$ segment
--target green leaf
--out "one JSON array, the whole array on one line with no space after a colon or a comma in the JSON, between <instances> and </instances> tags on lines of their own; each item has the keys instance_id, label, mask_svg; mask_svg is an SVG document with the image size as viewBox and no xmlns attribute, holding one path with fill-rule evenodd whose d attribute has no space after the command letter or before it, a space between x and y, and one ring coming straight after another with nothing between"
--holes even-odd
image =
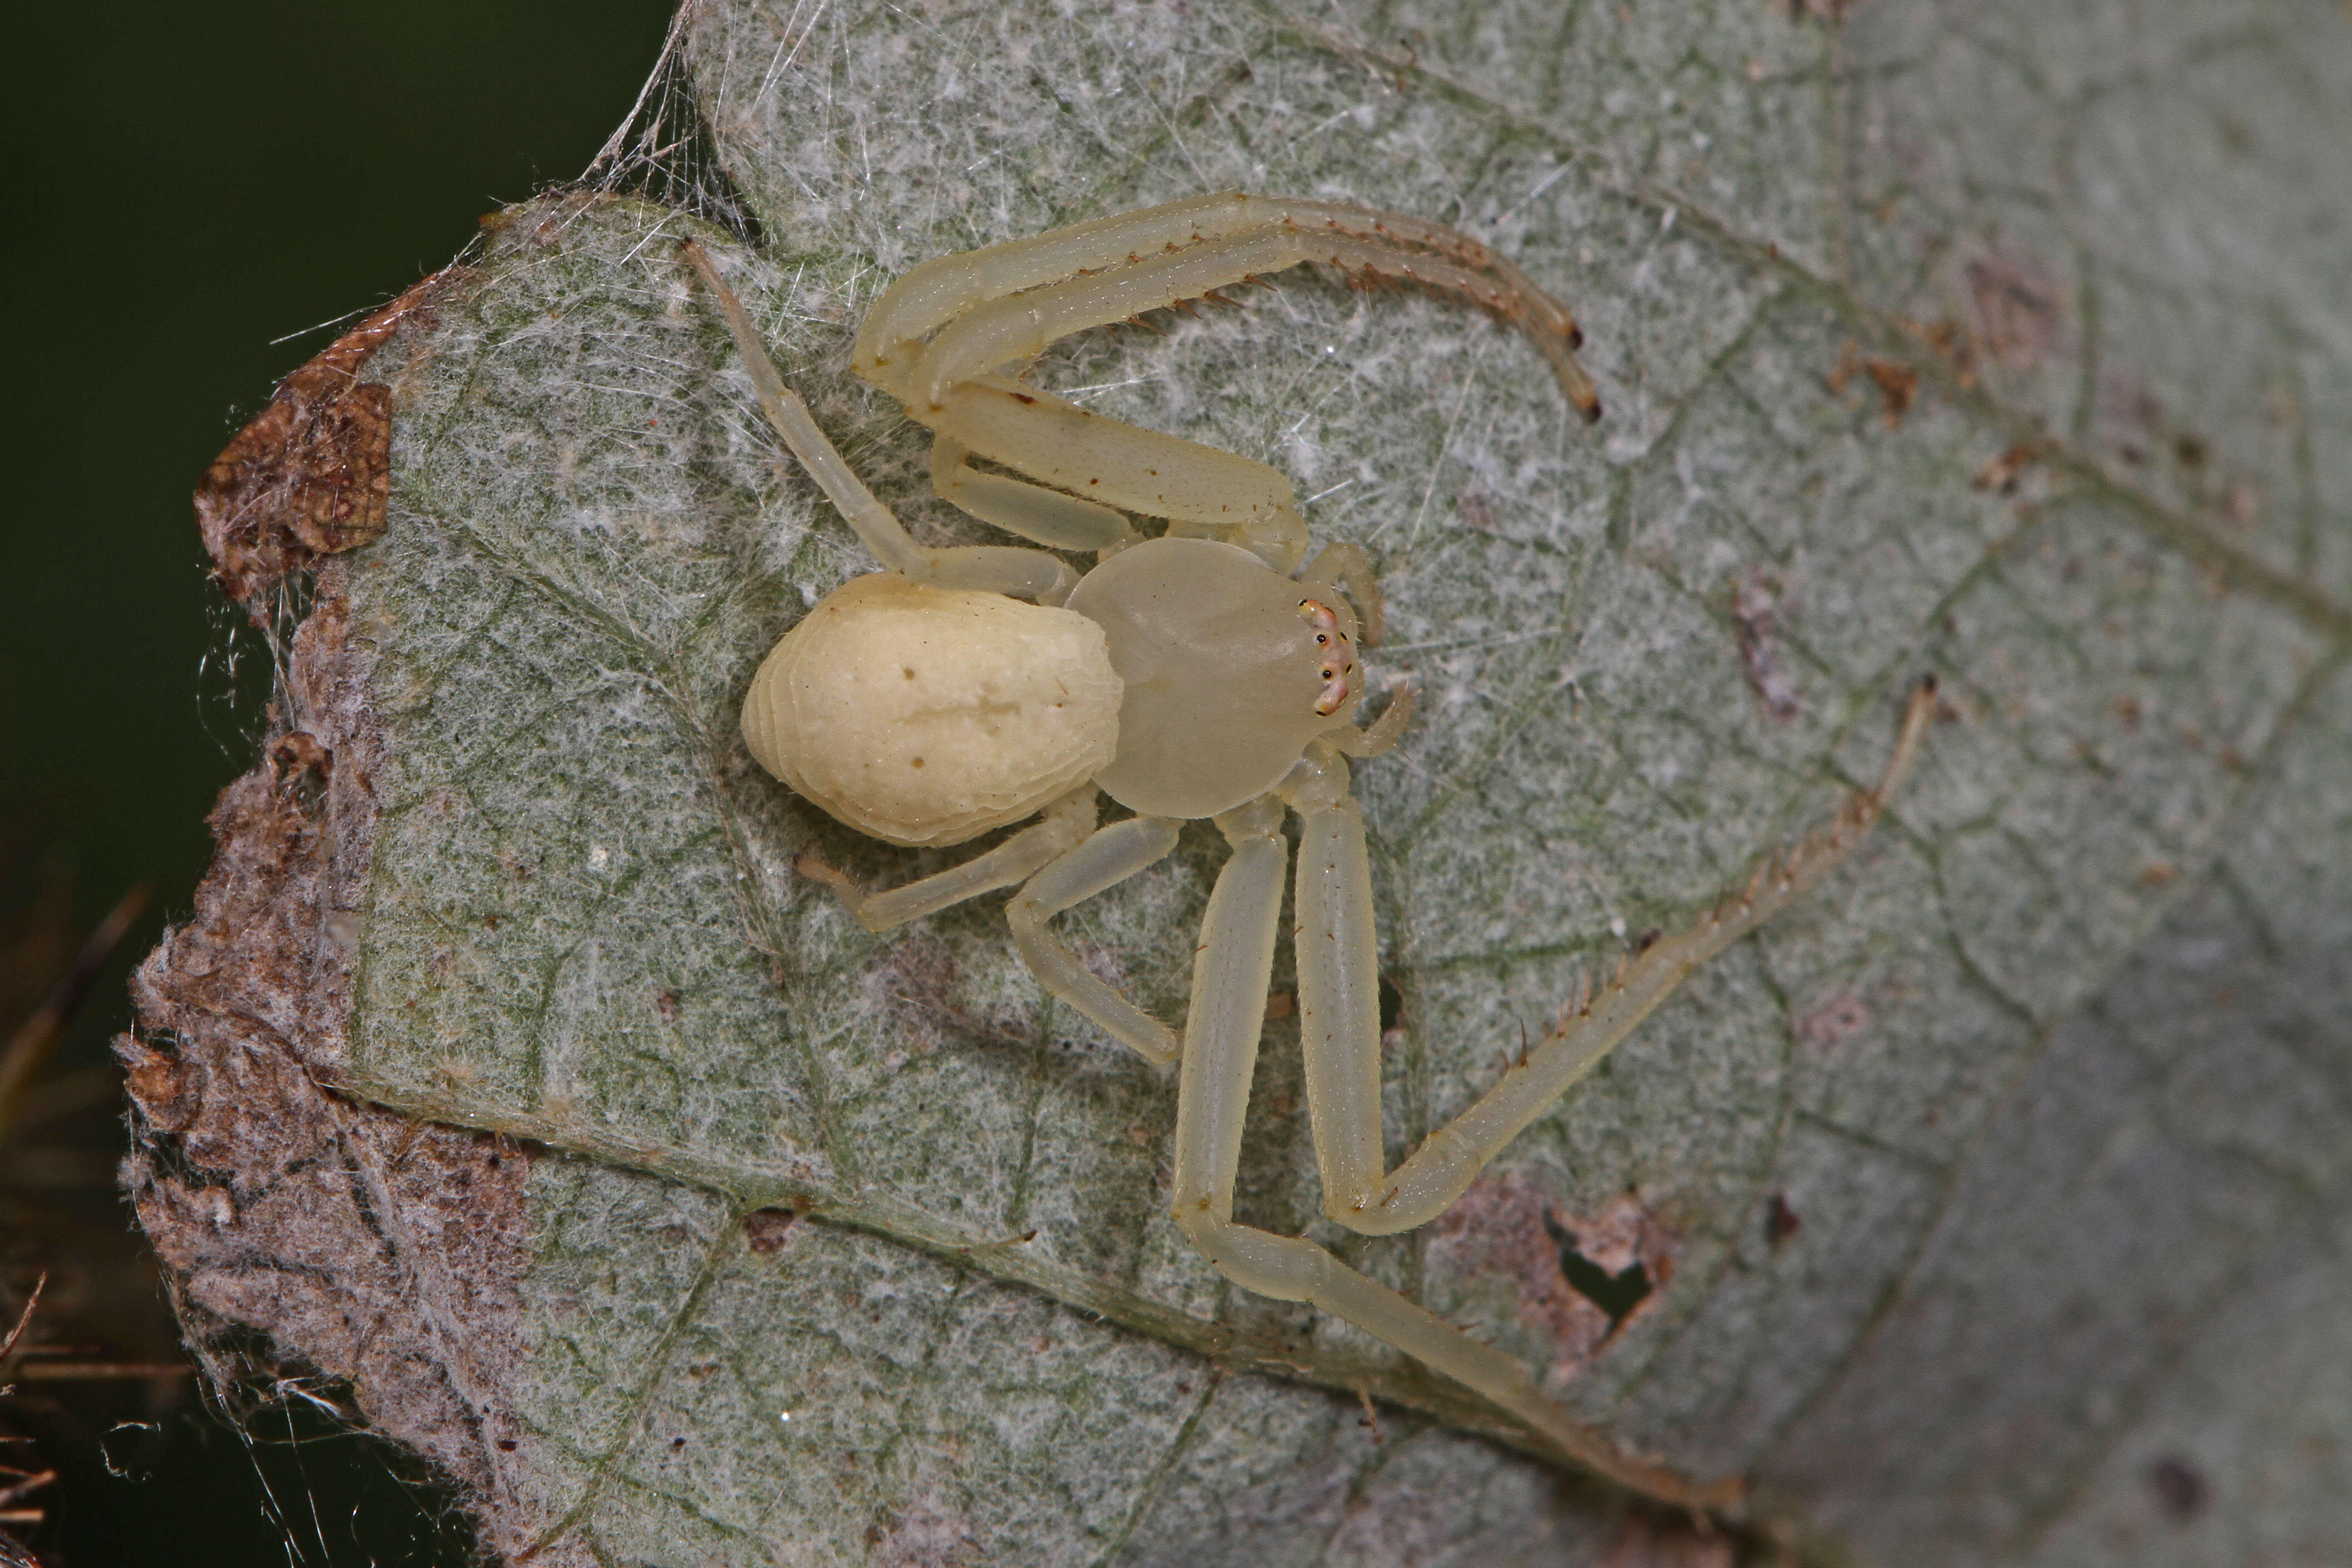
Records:
<instances>
[{"instance_id":1,"label":"green leaf","mask_svg":"<svg viewBox=\"0 0 2352 1568\"><path fill-rule=\"evenodd\" d=\"M1908 683L1938 674L1946 719L1885 823L1811 900L1706 968L1429 1232L1363 1243L1320 1221L1291 1022L1269 1024L1239 1203L1244 1220L1312 1237L1523 1359L1612 1440L1699 1476L1751 1471L1768 1529L1812 1561L2082 1564L2295 1558L2351 1536L2352 1196L2352 19L2313 5L1860 5L1840 25L1754 0L1664 5L761 6L724 1L688 8L678 59L759 244L614 187L551 195L509 215L389 377L396 393L390 531L326 574L360 656L341 676L373 756L347 994L331 1078L377 1107L530 1141L509 1296L464 1298L419 1358L519 1435L467 1475L490 1542L543 1563L1242 1563L1621 1561L1666 1537L1500 1416L1339 1324L1227 1289L1164 1215L1173 1087L1043 996L1013 953L995 900L874 939L790 867L803 849L886 882L949 862L861 841L756 771L733 726L753 666L816 595L870 563L763 426L722 325L676 251L692 235L724 256L782 367L849 459L922 536L980 538L925 487L926 435L846 372L849 334L886 283L918 260L1209 189L1326 195L1448 221L1492 241L1579 313L1609 416L1581 426L1531 346L1454 300L1290 275L1240 310L1065 344L1043 377L1102 411L1282 466L1318 534L1370 548L1392 610L1377 668L1423 703L1401 752L1359 767L1399 1019L1387 1053L1391 1157L1455 1110L1645 931L1679 928L1878 771ZM1199 824L1173 859L1062 921L1141 1002L1177 1019L1219 839Z\"/></svg>"}]
</instances>

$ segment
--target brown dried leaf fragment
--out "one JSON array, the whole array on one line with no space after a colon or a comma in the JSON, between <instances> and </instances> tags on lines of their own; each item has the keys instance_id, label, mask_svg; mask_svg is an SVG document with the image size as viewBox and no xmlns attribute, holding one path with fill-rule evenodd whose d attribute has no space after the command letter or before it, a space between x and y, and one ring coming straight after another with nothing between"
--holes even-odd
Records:
<instances>
[{"instance_id":1,"label":"brown dried leaf fragment","mask_svg":"<svg viewBox=\"0 0 2352 1568\"><path fill-rule=\"evenodd\" d=\"M434 1460L463 1487L491 1552L509 1554L544 1526L546 1512L524 1490L538 1438L517 1421L508 1384L521 1359L520 1286L528 1258L523 1196L530 1153L490 1135L423 1124L339 1095L357 931L373 851L380 751L337 569L289 645L280 725L261 763L225 790L211 819L217 852L188 921L170 930L134 978L137 1031L118 1039L134 1110L134 1143L123 1180L163 1268L191 1346L214 1388L233 1400L236 1386L289 1367L348 1384L358 1410L374 1429ZM268 1335L269 1363L256 1367L245 1330ZM570 1568L585 1558L564 1548L540 1558ZM315 790L285 788L289 773L315 782Z\"/></svg>"},{"instance_id":2,"label":"brown dried leaf fragment","mask_svg":"<svg viewBox=\"0 0 2352 1568\"><path fill-rule=\"evenodd\" d=\"M425 310L465 269L451 267L431 275L373 314L283 381L263 410L244 426L206 469L193 500L200 530L223 590L243 604L312 559L367 545L384 531L388 496L392 391L385 384L359 381L361 367L404 324Z\"/></svg>"}]
</instances>

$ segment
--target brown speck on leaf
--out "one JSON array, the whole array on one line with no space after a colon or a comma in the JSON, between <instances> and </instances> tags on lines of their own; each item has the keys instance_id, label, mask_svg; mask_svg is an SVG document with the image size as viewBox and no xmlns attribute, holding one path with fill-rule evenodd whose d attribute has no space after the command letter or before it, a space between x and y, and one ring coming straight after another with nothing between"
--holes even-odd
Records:
<instances>
[{"instance_id":1,"label":"brown speck on leaf","mask_svg":"<svg viewBox=\"0 0 2352 1568\"><path fill-rule=\"evenodd\" d=\"M2222 518L2233 528L2242 531L2252 528L2259 515L2260 504L2256 491L2247 482L2232 482L2225 490L2221 498L2221 508Z\"/></svg>"},{"instance_id":2,"label":"brown speck on leaf","mask_svg":"<svg viewBox=\"0 0 2352 1568\"><path fill-rule=\"evenodd\" d=\"M1917 371L1897 362L1876 357L1864 359L1862 368L1879 387L1884 400L1884 419L1890 428L1898 427L1915 401L1919 379Z\"/></svg>"},{"instance_id":3,"label":"brown speck on leaf","mask_svg":"<svg viewBox=\"0 0 2352 1568\"><path fill-rule=\"evenodd\" d=\"M765 1207L745 1215L742 1225L747 1245L754 1255L768 1256L782 1249L789 1242L801 1216L797 1210L787 1207Z\"/></svg>"},{"instance_id":4,"label":"brown speck on leaf","mask_svg":"<svg viewBox=\"0 0 2352 1568\"><path fill-rule=\"evenodd\" d=\"M1862 996L1849 988L1834 993L1804 1016L1795 1026L1795 1036L1801 1042L1820 1051L1832 1050L1870 1026L1874 1015Z\"/></svg>"},{"instance_id":5,"label":"brown speck on leaf","mask_svg":"<svg viewBox=\"0 0 2352 1568\"><path fill-rule=\"evenodd\" d=\"M2064 345L2065 333L2060 286L2047 267L2030 255L1996 248L1969 261L1962 269L1986 347L2000 362L2021 370L2031 370Z\"/></svg>"},{"instance_id":6,"label":"brown speck on leaf","mask_svg":"<svg viewBox=\"0 0 2352 1568\"><path fill-rule=\"evenodd\" d=\"M2201 1472L2189 1459L2177 1456L2165 1456L2149 1464L2147 1473L2148 1484L2161 1515L2175 1524L2186 1524L2201 1516L2209 1502L2209 1487Z\"/></svg>"},{"instance_id":7,"label":"brown speck on leaf","mask_svg":"<svg viewBox=\"0 0 2352 1568\"><path fill-rule=\"evenodd\" d=\"M1765 1231L1768 1241L1776 1247L1794 1235L1801 1227L1801 1221L1783 1194L1775 1192L1768 1202L1765 1221Z\"/></svg>"},{"instance_id":8,"label":"brown speck on leaf","mask_svg":"<svg viewBox=\"0 0 2352 1568\"><path fill-rule=\"evenodd\" d=\"M2158 859L2150 862L2143 868L2140 876L2143 884L2152 889L2163 887L2175 879L2178 875L2176 867L2168 860Z\"/></svg>"},{"instance_id":9,"label":"brown speck on leaf","mask_svg":"<svg viewBox=\"0 0 2352 1568\"><path fill-rule=\"evenodd\" d=\"M879 951L863 975L863 989L868 1001L886 1014L897 1026L901 1043L915 1055L930 1056L949 1040L992 1036L1013 1039L1027 1034L1028 1016L1017 1010L1000 1011L983 1018L974 1016L957 1002L956 994L963 974L960 962L946 943L935 935L919 931L900 938Z\"/></svg>"},{"instance_id":10,"label":"brown speck on leaf","mask_svg":"<svg viewBox=\"0 0 2352 1568\"><path fill-rule=\"evenodd\" d=\"M977 1536L970 1521L944 1510L935 1500L926 1497L883 1530L869 1561L877 1568L965 1568L976 1563Z\"/></svg>"},{"instance_id":11,"label":"brown speck on leaf","mask_svg":"<svg viewBox=\"0 0 2352 1568\"><path fill-rule=\"evenodd\" d=\"M659 1022L667 1026L676 1025L680 1010L680 999L677 991L666 989L656 994L655 1001L655 1010Z\"/></svg>"},{"instance_id":12,"label":"brown speck on leaf","mask_svg":"<svg viewBox=\"0 0 2352 1568\"><path fill-rule=\"evenodd\" d=\"M1857 346L1850 341L1842 344L1839 361L1825 377L1825 384L1832 395L1842 395L1859 368L1860 359Z\"/></svg>"},{"instance_id":13,"label":"brown speck on leaf","mask_svg":"<svg viewBox=\"0 0 2352 1568\"><path fill-rule=\"evenodd\" d=\"M416 283L281 382L268 404L233 437L200 479L194 498L197 521L218 582L230 597L247 605L278 579L323 557L369 544L383 531L388 495L392 391L386 384L359 380L361 368L395 332L465 272L447 268Z\"/></svg>"},{"instance_id":14,"label":"brown speck on leaf","mask_svg":"<svg viewBox=\"0 0 2352 1568\"><path fill-rule=\"evenodd\" d=\"M1483 492L1475 489L1465 489L1455 495L1456 512L1466 525L1479 532L1495 533L1496 528L1490 501Z\"/></svg>"},{"instance_id":15,"label":"brown speck on leaf","mask_svg":"<svg viewBox=\"0 0 2352 1568\"><path fill-rule=\"evenodd\" d=\"M1964 388L1972 388L1977 384L1975 337L1958 321L1947 315L1929 322L1900 318L1897 324L1909 335L1932 350L1950 366L1957 381Z\"/></svg>"},{"instance_id":16,"label":"brown speck on leaf","mask_svg":"<svg viewBox=\"0 0 2352 1568\"><path fill-rule=\"evenodd\" d=\"M2125 693L2115 698L2111 705L2117 721L2127 730L2137 729L2142 718L2142 707L2137 698Z\"/></svg>"},{"instance_id":17,"label":"brown speck on leaf","mask_svg":"<svg viewBox=\"0 0 2352 1568\"><path fill-rule=\"evenodd\" d=\"M2006 496L2016 493L2024 470L2035 460L2039 448L2034 443L2018 443L2010 447L1987 462L1976 474L1972 481L1974 488Z\"/></svg>"},{"instance_id":18,"label":"brown speck on leaf","mask_svg":"<svg viewBox=\"0 0 2352 1568\"><path fill-rule=\"evenodd\" d=\"M1802 710L1794 679L1782 665L1775 628L1780 617L1782 594L1779 578L1753 571L1734 581L1730 604L1736 640L1747 679L1769 717L1781 722L1792 720Z\"/></svg>"}]
</instances>

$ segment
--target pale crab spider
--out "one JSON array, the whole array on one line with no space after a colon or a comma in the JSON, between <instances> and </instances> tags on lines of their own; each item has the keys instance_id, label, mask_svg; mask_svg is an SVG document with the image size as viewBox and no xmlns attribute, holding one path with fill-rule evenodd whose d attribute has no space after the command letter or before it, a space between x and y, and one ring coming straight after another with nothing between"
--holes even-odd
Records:
<instances>
[{"instance_id":1,"label":"pale crab spider","mask_svg":"<svg viewBox=\"0 0 2352 1568\"><path fill-rule=\"evenodd\" d=\"M1518 1362L1343 1264L1318 1245L1235 1223L1231 1210L1247 1100L1269 989L1288 851L1286 812L1301 818L1293 926L1306 1084L1327 1216L1360 1234L1399 1233L1435 1218L1498 1152L1703 962L1802 894L1858 840L1911 763L1930 704L1916 696L1880 784L1689 931L1655 941L1393 1172L1383 1170L1378 953L1364 827L1349 789L1349 758L1377 756L1399 738L1410 704L1401 699L1363 730L1355 643L1379 640L1381 602L1362 550L1330 543L1301 570L1307 539L1287 480L1265 465L1094 415L1012 378L1055 340L1309 261L1457 290L1528 331L1586 417L1599 413L1570 312L1475 240L1430 223L1332 204L1223 195L1170 204L921 264L881 296L856 337L852 366L936 432L931 471L937 491L975 515L1052 549L1097 552L1083 578L1045 549L920 547L842 459L774 367L749 316L698 246L686 251L720 305L773 426L887 571L854 578L819 602L776 646L750 684L742 726L753 756L798 792L859 831L899 845L949 846L1042 812L1041 818L962 866L879 893L803 857L863 925L877 932L1019 882L1007 913L1020 953L1048 991L1154 1065L1180 1058L1172 1213L1186 1235L1229 1279L1265 1296L1312 1302L1468 1386L1600 1468L1672 1495L1698 1496L1660 1470L1613 1455L1543 1397ZM1233 847L1203 917L1182 1037L1088 972L1049 928L1049 919L1169 855L1184 819L1212 818ZM1120 509L1171 520L1164 537L1139 541ZM1097 790L1136 815L1097 828ZM971 468L971 453L1054 488Z\"/></svg>"}]
</instances>

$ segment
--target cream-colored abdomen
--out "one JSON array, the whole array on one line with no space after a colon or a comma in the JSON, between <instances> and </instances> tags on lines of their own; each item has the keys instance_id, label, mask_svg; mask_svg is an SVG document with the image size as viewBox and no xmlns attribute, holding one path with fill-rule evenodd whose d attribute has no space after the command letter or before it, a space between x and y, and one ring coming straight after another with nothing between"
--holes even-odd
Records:
<instances>
[{"instance_id":1,"label":"cream-colored abdomen","mask_svg":"<svg viewBox=\"0 0 2352 1568\"><path fill-rule=\"evenodd\" d=\"M919 587L894 572L855 577L820 601L774 647L753 678L741 715L746 743L760 764L840 821L875 837L905 846L950 845L1025 817L1107 766L1117 750L1122 684L1110 665L1103 628L1083 615L988 594Z\"/></svg>"}]
</instances>

